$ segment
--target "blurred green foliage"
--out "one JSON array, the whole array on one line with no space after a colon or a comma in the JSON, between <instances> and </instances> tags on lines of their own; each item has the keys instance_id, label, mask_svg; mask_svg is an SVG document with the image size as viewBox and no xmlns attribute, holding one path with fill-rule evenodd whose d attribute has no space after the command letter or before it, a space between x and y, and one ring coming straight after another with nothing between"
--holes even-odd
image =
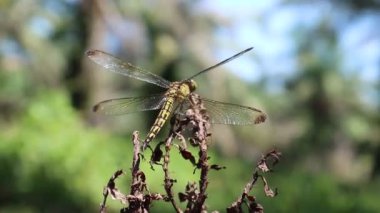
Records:
<instances>
[{"instance_id":1,"label":"blurred green foliage","mask_svg":"<svg viewBox=\"0 0 380 213\"><path fill-rule=\"evenodd\" d=\"M1 162L0 166L2 173L0 181L2 188L2 212L61 212L70 211L83 212L96 211L101 198L102 189L111 174L118 168L125 168L126 176L117 181L123 190L128 191L129 178L128 173L131 162L131 143L128 137L124 139L84 126L77 113L72 109L65 93L58 91L49 91L35 97L21 116L2 129L0 149ZM300 211L319 212L322 208L333 212L338 211L354 212L376 212L380 207L377 201L378 193L377 189L379 182L371 186L364 184L353 185L340 183L327 174L319 173L311 174L301 169L293 169L289 171L282 169L270 175L269 180L272 186L280 189L280 195L272 199L265 197L260 183L255 187L253 191L267 211L286 212L296 209ZM225 204L234 201L246 183L250 180L253 165L235 158L231 159L216 155L210 152L211 162L226 166L225 170L210 172L210 180L208 205L209 209L224 211ZM178 153L173 150L172 155L171 171L178 182L175 186L175 191L181 191L188 181L198 181L199 171L192 175L193 166L188 162L183 160ZM163 192L162 186L163 176L162 172L157 165L155 171L151 170L148 162L144 161L141 168L146 172L149 189L154 192ZM155 203L152 211L159 212L165 209L170 212L170 205L163 203ZM109 206L115 211L121 207L109 200Z\"/></svg>"},{"instance_id":2,"label":"blurred green foliage","mask_svg":"<svg viewBox=\"0 0 380 213\"><path fill-rule=\"evenodd\" d=\"M93 129L84 126L76 112L71 107L66 94L60 91L49 91L35 97L28 106L20 117L2 128L0 149L1 157L1 176L2 202L5 207L4 211L8 209L13 209L18 213L18 205L23 209L33 212L56 212L79 211L84 212L97 210L96 204L101 198L101 191L98 186L102 186L113 171L123 165L123 155L128 156L129 146L121 140L114 139Z\"/></svg>"},{"instance_id":3,"label":"blurred green foliage","mask_svg":"<svg viewBox=\"0 0 380 213\"><path fill-rule=\"evenodd\" d=\"M147 4L128 1L66 1L40 0L34 1L7 1L0 2L0 212L95 212L102 200L103 187L116 169L123 169L127 174L116 181L123 192L129 192L129 170L132 158L131 133L138 129L144 137L156 114L146 113L107 119L90 113L91 106L98 101L109 98L157 93L157 89L143 83L101 72L84 57L84 52L91 48L104 49L169 79L182 79L214 63L212 51L236 48L221 42L214 32L232 34L230 43L239 42L232 30L241 19L228 21L214 13L205 13L198 10L196 4L172 1ZM350 53L341 49L341 28L355 26L353 21L344 22L344 14L349 14L349 19L361 20L380 7L376 1L361 1L330 2L333 13L324 13L319 21L302 25L291 26L286 30L294 42L291 55L296 64L291 74L264 74L252 86L233 75L222 71L211 72L197 79L200 94L214 99L258 107L268 112L269 120L263 125L253 127L234 127L214 126L209 162L228 167L224 170L210 172L207 204L210 210L224 211L239 195L251 177L256 161L262 153L276 146L283 154L283 159L268 179L271 187L279 189L279 195L273 199L265 197L261 184L256 185L252 193L268 212L380 212L378 197L380 186L380 120L378 95L379 83L370 84L360 75L344 66L343 58ZM175 192L182 191L188 181L198 181L199 171L193 173L193 166L187 162L173 148L170 168L171 174L178 181L174 187ZM281 1L284 5L276 5L272 10L249 16L246 28L253 28L253 22L265 26L256 30L265 31L271 16L287 6L300 6L297 11L301 14L307 1ZM158 165L152 171L147 159L142 164L150 191L163 193L163 175ZM269 70L259 64L266 59L255 46L255 56L244 55L251 61L256 60L259 68L264 73ZM153 205L153 212L172 211L170 204L159 202ZM122 206L119 202L108 200L110 212L117 212ZM364 44L379 35L374 26ZM375 23L379 19L378 14L369 18ZM272 57L269 61L277 66L277 59ZM368 43L368 53L375 43ZM163 130L158 140L168 131Z\"/></svg>"}]
</instances>

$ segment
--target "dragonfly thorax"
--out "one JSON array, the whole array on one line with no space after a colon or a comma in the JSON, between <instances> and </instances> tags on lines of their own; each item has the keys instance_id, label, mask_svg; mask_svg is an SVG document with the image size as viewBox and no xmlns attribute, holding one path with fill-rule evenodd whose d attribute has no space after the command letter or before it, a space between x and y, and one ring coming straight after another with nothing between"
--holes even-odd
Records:
<instances>
[{"instance_id":1,"label":"dragonfly thorax","mask_svg":"<svg viewBox=\"0 0 380 213\"><path fill-rule=\"evenodd\" d=\"M176 82L172 82L169 89L166 93L166 96L172 97L176 99L177 101L181 101L185 99L187 97L195 90L197 86L194 80L186 80L186 81Z\"/></svg>"}]
</instances>

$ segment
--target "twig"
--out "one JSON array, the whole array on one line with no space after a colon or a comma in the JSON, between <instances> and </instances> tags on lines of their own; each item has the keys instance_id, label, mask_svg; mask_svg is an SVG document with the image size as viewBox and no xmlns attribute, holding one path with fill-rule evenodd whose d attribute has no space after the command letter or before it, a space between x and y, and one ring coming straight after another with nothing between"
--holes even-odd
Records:
<instances>
[{"instance_id":1,"label":"twig","mask_svg":"<svg viewBox=\"0 0 380 213\"><path fill-rule=\"evenodd\" d=\"M172 190L173 184L176 181L169 176L169 171L170 153L170 148L172 144L174 137L175 134L172 127L169 136L165 141L165 151L163 167L162 166L164 173L164 187L167 194L167 198L171 203L177 213L182 212L183 212L177 204L174 198L174 195Z\"/></svg>"},{"instance_id":2,"label":"twig","mask_svg":"<svg viewBox=\"0 0 380 213\"><path fill-rule=\"evenodd\" d=\"M208 152L207 154L208 149L207 138L209 135L208 130L209 126L208 117L202 102L199 96L195 94L190 96L190 100L192 104L192 120L195 124L194 133L195 137L193 139L198 143L199 149L199 156L198 167L201 171L199 183L200 192L195 201L194 212L200 212L205 209L204 204L207 197L206 191L208 184L208 172L210 168L208 162Z\"/></svg>"},{"instance_id":3,"label":"twig","mask_svg":"<svg viewBox=\"0 0 380 213\"><path fill-rule=\"evenodd\" d=\"M259 178L263 181L265 194L269 197L273 197L277 195L277 189L274 191L270 188L267 181L264 176L260 173L270 172L271 170L268 165L268 162L271 161L271 165L272 167L278 163L281 156L281 153L275 150L272 150L262 157L259 161L253 173L252 180L246 184L240 197L235 202L231 204L231 206L227 208L227 212L232 213L238 213L243 212L242 205L246 201L248 204L249 212L260 213L264 212L263 208L260 204L256 202L256 197L249 195L249 194L253 187L256 183Z\"/></svg>"},{"instance_id":4,"label":"twig","mask_svg":"<svg viewBox=\"0 0 380 213\"><path fill-rule=\"evenodd\" d=\"M112 176L109 180L106 187L104 188L103 193L103 201L100 207L100 211L101 213L105 213L106 211L106 204L107 198L110 193L113 198L120 198L121 201L123 199L118 190L116 187L115 181L119 176L123 174L123 171L121 170L117 170Z\"/></svg>"},{"instance_id":5,"label":"twig","mask_svg":"<svg viewBox=\"0 0 380 213\"><path fill-rule=\"evenodd\" d=\"M140 170L139 166L140 164L140 143L138 137L138 133L136 130L133 134L132 140L134 145L134 152L131 171L132 181L129 195L124 194L116 188L115 180L121 175L125 173L121 170L117 170L114 174L110 179L108 183L103 192L104 198L100 208L100 212L102 213L106 212L106 200L109 194L114 199L121 201L124 204L129 204L126 208L122 208L120 212L137 213L149 212L151 202L155 200L165 200L165 197L160 194L156 193L150 193L146 186L146 178L144 172ZM144 194L145 191L149 193Z\"/></svg>"},{"instance_id":6,"label":"twig","mask_svg":"<svg viewBox=\"0 0 380 213\"><path fill-rule=\"evenodd\" d=\"M170 131L166 139L162 142L158 143L153 151L150 162L153 169L153 164L157 164L161 165L164 173L164 187L166 195L149 192L146 185L146 178L144 172L140 170L141 147L137 131L134 132L132 138L134 149L132 165L131 169L132 181L129 195L122 194L116 187L115 180L124 172L118 169L110 179L103 193L104 199L100 209L102 213L106 210L106 201L108 194L125 204L129 204L127 207L122 209L121 212L131 212L136 213L149 212L152 201L157 200L163 200L171 203L177 213L188 212L206 212L205 200L207 199L208 175L210 169L219 170L225 167L214 164L210 165L209 163L207 138L211 135L208 131L210 125L208 116L201 100L198 95L192 93L189 98L187 109L185 114L176 114L171 121ZM271 169L279 160L281 153L274 150L261 157L255 168L251 181L247 183L238 199L227 208L227 212L239 213L243 211L242 204L247 204L249 212L262 213L264 208L257 202L255 197L249 194L259 179L263 182L265 195L272 198L277 194L277 190L272 190L269 185L263 174L272 171ZM187 202L185 210L182 210L174 197L173 186L176 180L171 177L169 169L170 157L170 152L173 145L179 148L180 153L184 159L189 161L198 169L200 169L200 175L198 183L188 183L184 192L178 193L180 202ZM198 148L198 153L199 157L197 161L193 154L187 149L188 146L186 141L189 141L191 145ZM186 130L190 132L190 138L186 140L183 134ZM180 144L173 144L176 138L180 140ZM165 146L165 151L160 150L163 143ZM163 157L163 164L159 163Z\"/></svg>"}]
</instances>

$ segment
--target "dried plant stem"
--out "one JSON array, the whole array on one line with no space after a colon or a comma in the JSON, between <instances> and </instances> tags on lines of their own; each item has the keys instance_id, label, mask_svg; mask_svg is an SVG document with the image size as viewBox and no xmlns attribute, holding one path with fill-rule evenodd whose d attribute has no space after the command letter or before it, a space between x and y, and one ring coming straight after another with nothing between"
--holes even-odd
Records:
<instances>
[{"instance_id":1,"label":"dried plant stem","mask_svg":"<svg viewBox=\"0 0 380 213\"><path fill-rule=\"evenodd\" d=\"M170 150L175 133L172 130L165 142L165 151L163 167L164 175L164 187L167 194L167 198L171 203L176 212L178 213L182 212L182 211L177 204L174 198L174 195L172 189L174 180L169 176L169 170L170 154Z\"/></svg>"},{"instance_id":2,"label":"dried plant stem","mask_svg":"<svg viewBox=\"0 0 380 213\"><path fill-rule=\"evenodd\" d=\"M202 102L198 95L195 94L189 97L192 104L193 118L195 125L194 139L197 141L199 149L199 156L198 167L201 170L199 184L199 193L195 202L193 212L200 212L205 209L204 203L207 197L206 191L208 184L208 173L210 169L208 161L208 149L207 138L209 135L208 131L209 125L208 117Z\"/></svg>"},{"instance_id":3,"label":"dried plant stem","mask_svg":"<svg viewBox=\"0 0 380 213\"><path fill-rule=\"evenodd\" d=\"M135 187L138 183L138 178L137 174L139 170L140 160L140 155L139 157L140 149L140 144L138 138L138 132L134 130L132 138L134 150L133 155L132 166L131 170L132 176L132 181L130 193L131 195L135 195L137 188Z\"/></svg>"},{"instance_id":4,"label":"dried plant stem","mask_svg":"<svg viewBox=\"0 0 380 213\"><path fill-rule=\"evenodd\" d=\"M199 165L201 172L200 176L199 185L200 192L195 202L194 208L194 212L201 212L204 208L204 204L207 197L206 191L208 184L208 177L207 179L209 168L208 162L207 147L208 149L207 144L205 140L199 144L200 148L200 154Z\"/></svg>"},{"instance_id":5,"label":"dried plant stem","mask_svg":"<svg viewBox=\"0 0 380 213\"><path fill-rule=\"evenodd\" d=\"M227 213L238 213L243 212L242 205L245 201L248 205L249 212L260 213L264 212L263 208L260 204L256 202L256 197L249 195L253 187L260 178L264 185L264 192L267 197L273 197L277 195L277 188L273 191L270 187L266 179L263 174L271 171L270 167L272 167L278 163L282 154L276 150L272 150L265 155L261 157L255 168L253 173L252 180L246 184L240 197L227 208Z\"/></svg>"},{"instance_id":6,"label":"dried plant stem","mask_svg":"<svg viewBox=\"0 0 380 213\"><path fill-rule=\"evenodd\" d=\"M140 164L142 155L142 151L137 131L134 132L132 137L133 147L133 155L131 171L132 180L130 188L130 192L127 196L117 189L115 180L126 173L121 170L116 171L110 179L103 193L104 199L100 209L102 213L106 211L106 200L108 195L126 205L120 212L141 213L149 212L151 205L153 201L163 200L166 202L170 202L176 213L192 213L207 212L205 202L208 196L206 192L209 183L208 176L210 170L219 170L225 168L216 164L209 164L208 146L207 139L211 134L208 132L210 124L209 118L201 100L197 94L192 93L189 97L189 101L185 113L176 115L172 118L169 134L165 140L157 144L153 151L150 162L153 169L153 164L161 165L164 175L164 187L166 194L150 193L147 186L145 173L140 168ZM246 185L238 199L227 208L227 212L236 213L243 212L243 204L247 204L249 212L262 213L264 208L258 203L253 195L249 195L254 185L257 184L258 180L263 182L265 195L271 198L277 194L277 190L272 190L264 176L265 173L270 172L272 167L279 161L281 154L274 149L263 156L259 161L253 172L252 179ZM175 200L175 192L172 190L176 180L170 176L169 166L170 160L170 152L172 147L178 148L183 158L200 170L200 173L198 182L189 182L186 187L184 192L178 192L179 201ZM198 149L198 158L189 151L187 142ZM182 210L178 202L186 202L186 209ZM179 140L180 144L173 144L175 139ZM189 139L185 139L185 134L190 134ZM161 150L163 144L166 150Z\"/></svg>"}]
</instances>

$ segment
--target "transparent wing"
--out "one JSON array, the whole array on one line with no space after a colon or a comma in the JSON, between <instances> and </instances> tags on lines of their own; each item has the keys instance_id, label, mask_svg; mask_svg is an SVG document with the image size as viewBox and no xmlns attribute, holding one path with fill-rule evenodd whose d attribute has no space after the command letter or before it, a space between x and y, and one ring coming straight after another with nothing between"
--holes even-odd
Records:
<instances>
[{"instance_id":1,"label":"transparent wing","mask_svg":"<svg viewBox=\"0 0 380 213\"><path fill-rule=\"evenodd\" d=\"M249 47L251 48L248 48L228 58L216 64L201 71L187 79L188 80L189 80L196 77L197 76L201 74L212 70L216 68L233 60L239 57L244 54L253 49L253 47Z\"/></svg>"},{"instance_id":2,"label":"transparent wing","mask_svg":"<svg viewBox=\"0 0 380 213\"><path fill-rule=\"evenodd\" d=\"M93 111L109 115L118 115L132 113L142 111L155 110L160 109L165 101L165 97L164 94L160 94L156 95L143 97L135 97L115 99L106 100L99 103L93 107Z\"/></svg>"},{"instance_id":3,"label":"transparent wing","mask_svg":"<svg viewBox=\"0 0 380 213\"><path fill-rule=\"evenodd\" d=\"M99 50L90 50L85 53L91 60L107 69L109 71L121 74L126 76L157 85L164 88L169 88L170 82L163 78L152 73L143 70L119 59L109 54Z\"/></svg>"},{"instance_id":4,"label":"transparent wing","mask_svg":"<svg viewBox=\"0 0 380 213\"><path fill-rule=\"evenodd\" d=\"M249 125L263 123L266 119L266 114L260 110L252 107L243 106L235 104L227 103L220 102L212 100L202 99L204 105L206 110L210 117L211 123L217 124L240 125Z\"/></svg>"}]
</instances>

